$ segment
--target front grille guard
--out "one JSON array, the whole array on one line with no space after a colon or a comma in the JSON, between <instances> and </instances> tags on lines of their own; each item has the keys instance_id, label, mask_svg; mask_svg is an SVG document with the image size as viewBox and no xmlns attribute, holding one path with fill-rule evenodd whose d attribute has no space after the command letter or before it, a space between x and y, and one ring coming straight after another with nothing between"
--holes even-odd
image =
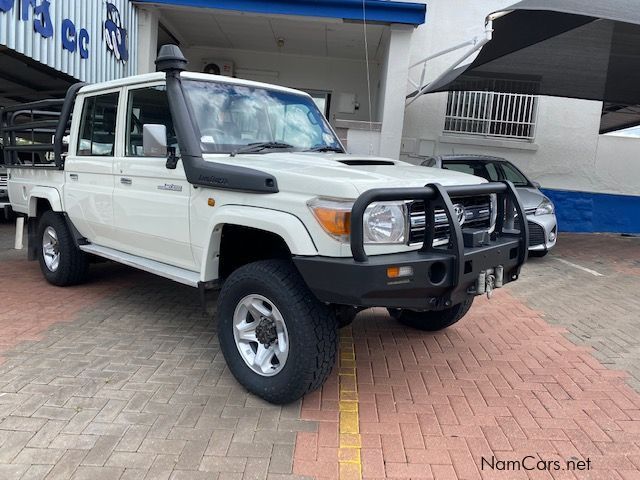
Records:
<instances>
[{"instance_id":1,"label":"front grille guard","mask_svg":"<svg viewBox=\"0 0 640 480\"><path fill-rule=\"evenodd\" d=\"M478 225L478 222L487 223L486 230L492 234L495 221L496 210L495 201L495 196L488 197L484 196L478 197L465 197L457 199L452 198L452 202L458 203L462 203L466 211L481 207L488 207L489 214L487 218L479 217L465 220L464 228L479 229L484 229L485 225ZM419 210L416 214L413 209L416 205L420 205L420 208L424 208L424 202L413 201L408 204L409 227L407 245L412 246L422 244L427 223L424 211ZM441 246L449 243L450 226L444 209L437 209L435 212L434 226L435 230L434 237L434 246ZM468 206L464 205L464 198L477 198L489 199L486 204ZM424 225L413 226L413 218L420 218L424 220ZM439 216L442 220L438 220Z\"/></svg>"},{"instance_id":2,"label":"front grille guard","mask_svg":"<svg viewBox=\"0 0 640 480\"><path fill-rule=\"evenodd\" d=\"M364 245L364 231L363 220L365 211L369 205L375 202L417 200L425 202L425 219L434 218L434 204L443 205L451 230L451 249L454 255L453 285L457 286L464 273L464 260L465 250L462 228L456 217L451 196L456 197L497 194L497 217L492 239L502 236L518 236L521 246L517 263L521 266L526 262L529 240L528 224L523 222L516 234L515 225L515 213L521 218L525 218L524 207L512 182L506 181L476 185L443 187L439 184L430 184L420 188L393 188L368 190L358 197L352 208L350 246L354 261L365 264L368 260ZM433 250L434 222L430 221L426 224L425 234L422 246L419 251L426 253Z\"/></svg>"}]
</instances>

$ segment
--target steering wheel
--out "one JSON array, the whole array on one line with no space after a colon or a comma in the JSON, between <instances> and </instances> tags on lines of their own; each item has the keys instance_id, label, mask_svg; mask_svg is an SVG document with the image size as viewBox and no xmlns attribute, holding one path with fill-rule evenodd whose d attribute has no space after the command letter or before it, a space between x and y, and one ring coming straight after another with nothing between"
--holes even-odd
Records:
<instances>
[{"instance_id":1,"label":"steering wheel","mask_svg":"<svg viewBox=\"0 0 640 480\"><path fill-rule=\"evenodd\" d=\"M204 129L199 133L201 133L201 137L209 136L213 138L214 140L213 144L214 143L225 143L220 141L220 139L224 139L225 136L226 138L226 132L223 130L216 128L211 127L209 128Z\"/></svg>"}]
</instances>

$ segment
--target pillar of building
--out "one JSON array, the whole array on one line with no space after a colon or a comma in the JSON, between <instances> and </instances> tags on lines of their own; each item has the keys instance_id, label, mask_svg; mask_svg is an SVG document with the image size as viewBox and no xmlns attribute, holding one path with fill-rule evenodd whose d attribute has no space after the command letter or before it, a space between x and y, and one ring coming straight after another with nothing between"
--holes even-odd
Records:
<instances>
[{"instance_id":1,"label":"pillar of building","mask_svg":"<svg viewBox=\"0 0 640 480\"><path fill-rule=\"evenodd\" d=\"M141 74L155 72L155 60L157 55L158 33L158 15L154 9L150 8L140 8L138 12L138 56L138 73Z\"/></svg>"},{"instance_id":2,"label":"pillar of building","mask_svg":"<svg viewBox=\"0 0 640 480\"><path fill-rule=\"evenodd\" d=\"M398 159L400 154L404 123L405 103L409 73L411 38L414 30L414 26L395 24L391 24L390 29L388 47L388 51L382 66L380 88L379 117L382 122L380 137L380 156Z\"/></svg>"}]
</instances>

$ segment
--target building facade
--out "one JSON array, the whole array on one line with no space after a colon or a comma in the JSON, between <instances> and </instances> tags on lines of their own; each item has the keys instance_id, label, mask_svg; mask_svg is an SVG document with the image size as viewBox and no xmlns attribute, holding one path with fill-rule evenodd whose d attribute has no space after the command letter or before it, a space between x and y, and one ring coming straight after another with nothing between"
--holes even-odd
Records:
<instances>
[{"instance_id":1,"label":"building facade","mask_svg":"<svg viewBox=\"0 0 640 480\"><path fill-rule=\"evenodd\" d=\"M0 0L0 105L60 95L70 83L78 81L93 83L135 74L137 70L137 49L129 47L137 45L137 9L127 0L92 1L64 0Z\"/></svg>"},{"instance_id":2,"label":"building facade","mask_svg":"<svg viewBox=\"0 0 640 480\"><path fill-rule=\"evenodd\" d=\"M485 15L510 5L512 0L437 0L423 1L377 0L89 0L0 0L0 60L5 68L0 68L0 105L59 94L73 81L95 82L155 70L154 62L159 46L168 43L178 44L190 61L190 69L245 78L301 89L311 94L352 153L381 155L418 163L435 154L478 153L506 157L544 187L557 206L561 230L640 233L640 139L598 134L602 103L535 96L535 82L531 83L531 95L504 95L487 92L425 95L407 106L406 94L414 89L410 85L434 79L460 56L461 50L432 59L423 68L422 59L483 34ZM495 79L497 83L515 79Z\"/></svg>"},{"instance_id":3,"label":"building facade","mask_svg":"<svg viewBox=\"0 0 640 480\"><path fill-rule=\"evenodd\" d=\"M531 179L539 182L556 204L561 231L640 233L640 138L612 135L598 135L603 103L563 98L514 96L506 95L489 98L481 95L447 93L424 95L405 110L401 158L417 162L425 155L459 153L481 153L508 158L526 173ZM515 3L511 0L429 0L426 24L417 28L412 37L411 65L429 55L478 36L482 36L485 16ZM434 79L462 54L458 51L427 63L426 80ZM421 67L416 67L409 75L415 79L421 74Z\"/></svg>"}]
</instances>

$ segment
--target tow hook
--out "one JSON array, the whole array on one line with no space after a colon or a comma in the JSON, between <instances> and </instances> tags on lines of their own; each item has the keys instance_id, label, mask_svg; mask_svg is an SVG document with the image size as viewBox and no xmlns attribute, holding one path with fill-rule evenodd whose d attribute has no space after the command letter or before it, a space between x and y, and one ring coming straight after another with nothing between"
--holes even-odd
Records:
<instances>
[{"instance_id":1,"label":"tow hook","mask_svg":"<svg viewBox=\"0 0 640 480\"><path fill-rule=\"evenodd\" d=\"M480 273L477 280L476 291L478 295L486 294L488 299L492 298L494 289L503 287L504 281L503 283L504 270L503 266L498 266L493 269L489 269Z\"/></svg>"},{"instance_id":2,"label":"tow hook","mask_svg":"<svg viewBox=\"0 0 640 480\"><path fill-rule=\"evenodd\" d=\"M491 299L493 295L493 291L495 287L496 280L494 275L490 274L489 274L487 275L486 276L486 294L488 299Z\"/></svg>"}]
</instances>

